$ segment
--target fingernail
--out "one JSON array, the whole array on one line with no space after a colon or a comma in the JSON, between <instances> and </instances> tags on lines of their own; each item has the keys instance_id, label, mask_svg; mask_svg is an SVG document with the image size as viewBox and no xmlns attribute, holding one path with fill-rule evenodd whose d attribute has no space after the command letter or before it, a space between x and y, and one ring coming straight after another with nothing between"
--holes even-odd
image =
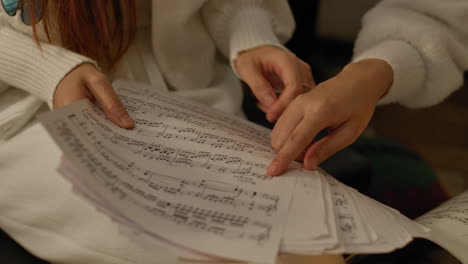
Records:
<instances>
[{"instance_id":1,"label":"fingernail","mask_svg":"<svg viewBox=\"0 0 468 264\"><path fill-rule=\"evenodd\" d=\"M275 115L271 113L271 111L266 114L266 118L270 123L271 121L271 123L275 121L276 119Z\"/></svg>"},{"instance_id":2,"label":"fingernail","mask_svg":"<svg viewBox=\"0 0 468 264\"><path fill-rule=\"evenodd\" d=\"M317 168L319 161L317 157L315 156L313 157L309 160L309 165L307 169L312 170L318 169Z\"/></svg>"},{"instance_id":3,"label":"fingernail","mask_svg":"<svg viewBox=\"0 0 468 264\"><path fill-rule=\"evenodd\" d=\"M277 176L278 174L278 172L279 166L277 162L273 161L267 168L267 174L270 176Z\"/></svg>"},{"instance_id":4,"label":"fingernail","mask_svg":"<svg viewBox=\"0 0 468 264\"><path fill-rule=\"evenodd\" d=\"M134 122L131 117L127 114L125 114L121 116L119 120L121 125L122 126L126 128L130 128L134 127Z\"/></svg>"},{"instance_id":5,"label":"fingernail","mask_svg":"<svg viewBox=\"0 0 468 264\"><path fill-rule=\"evenodd\" d=\"M274 110L276 110L271 108L270 108L268 112L265 113L265 116L268 121L272 122L276 120L276 114Z\"/></svg>"},{"instance_id":6,"label":"fingernail","mask_svg":"<svg viewBox=\"0 0 468 264\"><path fill-rule=\"evenodd\" d=\"M263 99L263 104L267 105L268 106L272 105L275 101L275 97L270 94L268 94L264 96Z\"/></svg>"}]
</instances>

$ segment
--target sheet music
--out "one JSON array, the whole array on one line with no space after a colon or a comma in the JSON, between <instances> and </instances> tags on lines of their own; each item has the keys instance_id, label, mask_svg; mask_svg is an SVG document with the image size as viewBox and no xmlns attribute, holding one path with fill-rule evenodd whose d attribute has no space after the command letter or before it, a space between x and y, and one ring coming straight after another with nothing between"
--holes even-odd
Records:
<instances>
[{"instance_id":1,"label":"sheet music","mask_svg":"<svg viewBox=\"0 0 468 264\"><path fill-rule=\"evenodd\" d=\"M269 130L241 119L229 117L218 111L138 84L119 81L113 87L137 124L134 130L120 129L107 119L101 110L89 101L84 101L50 112L42 118L43 124L64 152L65 158L60 169L72 183L74 190L119 224L128 236L143 245L165 246L167 251L182 258L197 261L231 259L260 263L273 263L278 251L299 254L372 253L388 252L405 245L415 237L426 237L427 230L403 216L397 211L381 204L344 185L321 170L309 171L302 169L299 163L294 162L283 176L271 178L265 174L266 168L274 154L269 142ZM443 211L434 222L439 222L440 218L463 219L455 213Z\"/></svg>"},{"instance_id":2,"label":"sheet music","mask_svg":"<svg viewBox=\"0 0 468 264\"><path fill-rule=\"evenodd\" d=\"M167 251L180 258L195 260L216 260L208 254L203 254L187 248L183 248L167 240L157 236L151 233L142 231L139 226L118 212L112 210L112 206L100 199L100 196L92 192L93 189L88 186L84 186L80 181L75 179L82 177L81 175L68 160L62 158L62 161L59 170L72 182L75 193L86 199L96 206L98 210L104 213L117 223L122 233L126 234L131 239L143 247L150 249L155 248L153 247L163 248Z\"/></svg>"},{"instance_id":3,"label":"sheet music","mask_svg":"<svg viewBox=\"0 0 468 264\"><path fill-rule=\"evenodd\" d=\"M397 211L378 202L355 191L352 191L354 204L358 206L359 215L361 215L363 219L366 219L366 223L375 233L376 237L368 244L353 244L347 245L347 252L376 253L374 252L386 253L402 247L409 243L414 237L423 237L426 235L426 231L418 224L410 220L402 215ZM410 234L419 234L414 236Z\"/></svg>"},{"instance_id":4,"label":"sheet music","mask_svg":"<svg viewBox=\"0 0 468 264\"><path fill-rule=\"evenodd\" d=\"M146 97L135 89L129 89L126 83L122 82L113 85L137 124L134 130L121 129L112 124L97 107L88 101L82 101L50 113L42 118L43 124L79 172L81 184L91 186L109 208L126 215L130 221L152 233L183 247L194 249L201 252L210 252L218 257L268 263L273 263L276 257L296 178L293 172L274 178L265 175L265 168L273 154L269 145L268 130L250 124L239 119L230 118L209 108L174 99L162 93L156 92Z\"/></svg>"},{"instance_id":5,"label":"sheet music","mask_svg":"<svg viewBox=\"0 0 468 264\"><path fill-rule=\"evenodd\" d=\"M310 196L305 200L293 200L293 203L300 203L304 211L311 209L311 212L305 212L303 220L304 222L301 226L303 229L304 234L312 237L304 238L305 237L292 239L286 234L285 240L281 247L282 251L298 254L308 254L317 255L324 254L330 249L337 247L339 244L339 230L335 218L335 211L331 196L332 191L326 179L327 176L323 175L321 171L317 171L313 174L319 179L320 187L311 188L310 181L305 185L306 189L313 189L320 188L323 199L323 212L312 207L307 206L311 199L321 199L319 198ZM309 232L315 229L312 225L321 221L319 220L324 217L327 225L327 230L318 237L313 237L313 233ZM313 176L311 175L307 175L306 177ZM313 193L309 192L309 196ZM313 218L309 218L311 214ZM306 225L310 222L310 226ZM298 180L298 187L300 183Z\"/></svg>"},{"instance_id":6,"label":"sheet music","mask_svg":"<svg viewBox=\"0 0 468 264\"><path fill-rule=\"evenodd\" d=\"M332 188L332 200L334 204L337 223L340 230L342 240L341 243L355 246L360 244L367 245L376 240L376 235L374 231L365 224L357 208L358 203L354 203L351 192L354 190L337 181L337 180L332 177L326 177L326 179ZM346 246L343 246L343 252L351 250L346 250Z\"/></svg>"},{"instance_id":7,"label":"sheet music","mask_svg":"<svg viewBox=\"0 0 468 264\"><path fill-rule=\"evenodd\" d=\"M298 176L297 184L295 190L286 227L284 240L290 241L299 241L310 240L327 236L329 233L323 192L322 188L320 172L316 171L301 171Z\"/></svg>"},{"instance_id":8,"label":"sheet music","mask_svg":"<svg viewBox=\"0 0 468 264\"><path fill-rule=\"evenodd\" d=\"M429 212L418 218L416 221L425 226L431 229L430 235L428 239L438 244L442 247L446 249L459 259L463 263L468 263L468 191L465 191Z\"/></svg>"}]
</instances>

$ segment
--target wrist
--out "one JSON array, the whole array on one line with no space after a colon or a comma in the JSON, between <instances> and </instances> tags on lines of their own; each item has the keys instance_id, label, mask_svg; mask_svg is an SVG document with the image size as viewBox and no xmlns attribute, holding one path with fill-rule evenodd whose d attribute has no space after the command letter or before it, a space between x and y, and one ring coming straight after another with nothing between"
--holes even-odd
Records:
<instances>
[{"instance_id":1,"label":"wrist","mask_svg":"<svg viewBox=\"0 0 468 264\"><path fill-rule=\"evenodd\" d=\"M367 82L372 84L375 88L376 94L378 100L385 96L392 85L393 81L393 70L391 66L386 61L379 59L375 59L366 59L351 63L345 66L340 74L348 75L352 78L356 78Z\"/></svg>"}]
</instances>

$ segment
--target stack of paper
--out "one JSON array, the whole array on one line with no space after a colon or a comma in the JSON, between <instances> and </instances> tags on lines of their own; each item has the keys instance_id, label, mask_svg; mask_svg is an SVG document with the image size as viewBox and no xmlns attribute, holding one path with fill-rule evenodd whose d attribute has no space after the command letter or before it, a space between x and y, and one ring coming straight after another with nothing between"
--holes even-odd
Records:
<instances>
[{"instance_id":1,"label":"stack of paper","mask_svg":"<svg viewBox=\"0 0 468 264\"><path fill-rule=\"evenodd\" d=\"M269 131L244 120L228 117L207 107L187 102L164 93L151 91L147 87L120 81L114 84L116 91L136 122L136 128L132 130L121 129L112 124L97 107L88 101L83 101L49 113L42 118L43 124L64 152L64 159L60 171L72 182L76 192L89 200L123 227L126 234L145 245L157 244L184 258L197 260L220 259L232 259L262 263L273 263L279 252L303 254L387 252L403 246L416 237L426 236L426 230L395 211L342 184L322 171L305 171L296 162L283 176L273 178L264 174L266 166L274 155L269 145Z\"/></svg>"},{"instance_id":2,"label":"stack of paper","mask_svg":"<svg viewBox=\"0 0 468 264\"><path fill-rule=\"evenodd\" d=\"M428 230L405 217L395 210L377 202L320 171L317 171L299 178L297 187L281 246L281 251L300 254L369 253L378 253L389 252L405 245L415 237L426 237ZM312 183L312 179L318 179L319 183L314 183L315 188L307 184ZM320 200L321 206L314 204L313 200Z\"/></svg>"}]
</instances>

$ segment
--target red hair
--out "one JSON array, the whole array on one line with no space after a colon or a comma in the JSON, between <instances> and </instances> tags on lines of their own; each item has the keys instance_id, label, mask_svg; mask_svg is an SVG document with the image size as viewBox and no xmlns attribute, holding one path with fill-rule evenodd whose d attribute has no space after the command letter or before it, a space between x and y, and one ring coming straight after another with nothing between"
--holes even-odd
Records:
<instances>
[{"instance_id":1,"label":"red hair","mask_svg":"<svg viewBox=\"0 0 468 264\"><path fill-rule=\"evenodd\" d=\"M135 36L136 24L135 4L134 0L25 0L23 4L38 8L42 14L42 19L44 30L50 43L58 43L65 48L96 60L102 68L108 70L112 69L128 48ZM29 16L32 22L35 40L39 43L36 26L38 19L34 13L36 8L29 8ZM50 34L51 30L57 31L59 39L53 39Z\"/></svg>"}]
</instances>

